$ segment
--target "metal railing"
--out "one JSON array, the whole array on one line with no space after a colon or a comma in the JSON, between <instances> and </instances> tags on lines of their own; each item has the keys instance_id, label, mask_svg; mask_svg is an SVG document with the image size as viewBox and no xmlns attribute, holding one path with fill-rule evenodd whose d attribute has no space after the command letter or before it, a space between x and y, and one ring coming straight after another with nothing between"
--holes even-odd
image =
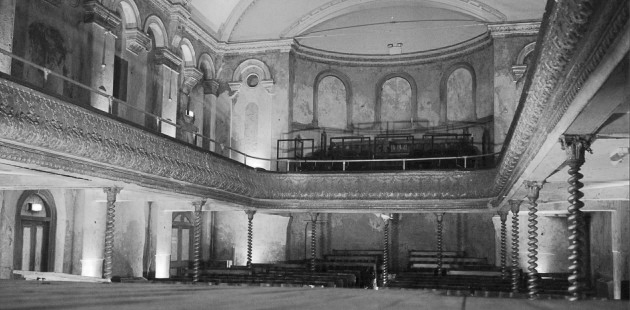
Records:
<instances>
[{"instance_id":1,"label":"metal railing","mask_svg":"<svg viewBox=\"0 0 630 310\"><path fill-rule=\"evenodd\" d=\"M322 163L331 164L338 163L342 163L342 171L346 171L347 164L352 163L373 163L396 162L400 162L402 166L402 170L407 170L407 163L412 162L434 161L459 160L463 160L463 169L468 169L468 160L479 158L494 157L500 154L500 152L496 152L496 153L466 156L446 157L415 158L385 159L350 159L328 160L302 160L296 159L290 160L286 160L286 168L289 172L291 163L298 163L302 164L307 163L314 163L312 164Z\"/></svg>"},{"instance_id":2,"label":"metal railing","mask_svg":"<svg viewBox=\"0 0 630 310\"><path fill-rule=\"evenodd\" d=\"M356 159L334 160L282 159L272 159L259 157L250 155L233 148L195 131L188 130L181 125L170 120L146 111L95 88L76 81L54 71L0 48L0 54L4 55L12 59L39 70L44 74L44 83L52 75L80 88L108 99L109 105L108 113L113 116L112 111L114 102L127 108L131 109L156 120L157 130L153 130L149 127L143 124L127 120L152 132L165 137L174 138L161 132L160 129L164 124L172 126L178 129L193 136L193 141L189 142L178 139L180 142L192 144L198 147L201 139L201 144L210 143L213 147L203 150L223 155L215 151L218 149L227 150L240 155L242 158L242 162L231 158L230 159L246 165L248 160L256 160L270 163L268 167L273 167L275 162L276 170L280 171L280 167L286 167L285 172L289 172L291 163L341 163L344 171L348 163L359 162L402 162L402 170L406 170L407 162L416 162L438 160L463 160L463 166L466 170L468 160L473 158L492 157L500 153L487 154L470 156L450 157L418 158L390 159ZM71 103L75 98L67 97ZM32 81L25 80L26 83L32 84ZM21 78L13 76L14 80ZM116 118L126 118L114 115ZM55 92L54 95L62 95Z\"/></svg>"}]
</instances>

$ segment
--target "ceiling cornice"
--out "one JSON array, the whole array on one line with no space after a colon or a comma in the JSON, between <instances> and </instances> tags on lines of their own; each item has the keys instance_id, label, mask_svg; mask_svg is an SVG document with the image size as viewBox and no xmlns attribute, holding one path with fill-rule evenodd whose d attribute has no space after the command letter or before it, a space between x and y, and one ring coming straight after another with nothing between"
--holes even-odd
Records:
<instances>
[{"instance_id":1,"label":"ceiling cornice","mask_svg":"<svg viewBox=\"0 0 630 310\"><path fill-rule=\"evenodd\" d=\"M458 44L443 48L427 51L397 55L366 55L339 53L321 50L302 45L296 41L294 51L296 56L306 59L319 62L338 65L351 66L384 66L407 65L412 65L428 63L446 60L463 56L490 46L492 42L490 35L487 33Z\"/></svg>"},{"instance_id":2,"label":"ceiling cornice","mask_svg":"<svg viewBox=\"0 0 630 310\"><path fill-rule=\"evenodd\" d=\"M377 2L381 3L386 1L380 0L332 0L302 16L296 21L280 33L280 38L291 38L296 37L312 27L325 21L353 11L353 8L359 8L363 5ZM435 1L426 1L439 8L445 8L471 15L481 20L489 22L501 22L506 20L506 16L499 11L481 2L472 0L437 0ZM412 3L418 3L418 1L408 1ZM401 1L399 0L388 0L391 1Z\"/></svg>"}]
</instances>

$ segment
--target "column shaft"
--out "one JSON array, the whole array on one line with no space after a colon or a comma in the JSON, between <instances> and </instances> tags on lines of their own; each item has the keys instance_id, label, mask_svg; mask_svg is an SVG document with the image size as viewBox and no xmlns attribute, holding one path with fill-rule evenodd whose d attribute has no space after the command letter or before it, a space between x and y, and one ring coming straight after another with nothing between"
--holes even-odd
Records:
<instances>
[{"instance_id":1,"label":"column shaft","mask_svg":"<svg viewBox=\"0 0 630 310\"><path fill-rule=\"evenodd\" d=\"M315 272L316 266L316 246L317 246L316 242L317 238L316 231L317 218L319 214L317 213L311 213L311 251L310 270L311 272Z\"/></svg>"},{"instance_id":2,"label":"column shaft","mask_svg":"<svg viewBox=\"0 0 630 310\"><path fill-rule=\"evenodd\" d=\"M194 228L193 251L193 282L198 282L200 275L201 247L201 213L202 207L205 203L205 200L193 202L194 210Z\"/></svg>"},{"instance_id":3,"label":"column shaft","mask_svg":"<svg viewBox=\"0 0 630 310\"><path fill-rule=\"evenodd\" d=\"M107 212L106 221L105 240L104 261L104 265L103 278L107 279L111 279L112 275L113 251L114 236L115 220L115 209L116 195L120 192L121 188L117 187L112 187L110 188L104 188L104 191L107 195Z\"/></svg>"},{"instance_id":4,"label":"column shaft","mask_svg":"<svg viewBox=\"0 0 630 310\"><path fill-rule=\"evenodd\" d=\"M437 221L437 273L439 277L440 275L441 277L443 268L442 269L443 263L443 244L442 246L443 238L442 234L443 228L443 217L444 213L438 213L437 215L436 213Z\"/></svg>"},{"instance_id":5,"label":"column shaft","mask_svg":"<svg viewBox=\"0 0 630 310\"><path fill-rule=\"evenodd\" d=\"M512 281L512 293L519 293L519 283L520 279L519 270L519 221L518 214L521 202L521 201L510 200L509 202L511 206L512 216L512 259L511 263Z\"/></svg>"},{"instance_id":6,"label":"column shaft","mask_svg":"<svg viewBox=\"0 0 630 310\"><path fill-rule=\"evenodd\" d=\"M508 211L499 211L498 213L500 217L501 223L501 230L500 235L501 233L500 251L501 275L502 279L507 279L507 264L506 260L507 254L507 227L506 223L508 214Z\"/></svg>"},{"instance_id":7,"label":"column shaft","mask_svg":"<svg viewBox=\"0 0 630 310\"><path fill-rule=\"evenodd\" d=\"M529 201L528 226L528 283L528 294L530 299L537 299L538 297L540 283L540 279L536 268L538 259L537 256L538 243L537 234L537 202L536 202L539 196L539 191L541 187L537 182L532 182L526 181L525 185L528 191L527 197Z\"/></svg>"},{"instance_id":8,"label":"column shaft","mask_svg":"<svg viewBox=\"0 0 630 310\"><path fill-rule=\"evenodd\" d=\"M252 259L252 254L253 232L253 219L256 212L257 211L251 210L247 210L249 211L245 211L248 217L248 230L247 251L247 267L251 269Z\"/></svg>"}]
</instances>

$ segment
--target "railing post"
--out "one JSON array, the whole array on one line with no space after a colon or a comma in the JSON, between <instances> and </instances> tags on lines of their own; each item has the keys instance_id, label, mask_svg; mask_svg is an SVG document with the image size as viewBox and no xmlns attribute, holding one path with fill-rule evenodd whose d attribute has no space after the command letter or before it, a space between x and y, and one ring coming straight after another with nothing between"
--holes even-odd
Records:
<instances>
[{"instance_id":1,"label":"railing post","mask_svg":"<svg viewBox=\"0 0 630 310\"><path fill-rule=\"evenodd\" d=\"M195 201L192 203L194 207L194 214L193 253L193 282L199 282L200 272L201 250L201 214L202 206L206 203L205 199L200 201Z\"/></svg>"},{"instance_id":2,"label":"railing post","mask_svg":"<svg viewBox=\"0 0 630 310\"><path fill-rule=\"evenodd\" d=\"M405 171L406 169L406 161L404 158L402 161L403 166L402 164L402 168L404 168L401 170Z\"/></svg>"},{"instance_id":3,"label":"railing post","mask_svg":"<svg viewBox=\"0 0 630 310\"><path fill-rule=\"evenodd\" d=\"M115 208L116 196L120 192L122 188L118 187L111 187L103 189L107 196L107 208L106 221L105 238L104 261L104 265L103 278L111 280L112 276L113 256L114 229L115 227Z\"/></svg>"},{"instance_id":4,"label":"railing post","mask_svg":"<svg viewBox=\"0 0 630 310\"><path fill-rule=\"evenodd\" d=\"M310 266L310 270L311 272L315 272L316 266L316 239L317 241L316 228L317 218L319 214L320 213L310 213L311 221L311 251Z\"/></svg>"},{"instance_id":5,"label":"railing post","mask_svg":"<svg viewBox=\"0 0 630 310\"><path fill-rule=\"evenodd\" d=\"M441 277L443 268L442 269L443 263L443 245L442 247L443 238L442 234L443 230L443 219L444 213L436 213L437 221L437 273L439 277L440 275Z\"/></svg>"},{"instance_id":6,"label":"railing post","mask_svg":"<svg viewBox=\"0 0 630 310\"><path fill-rule=\"evenodd\" d=\"M500 258L501 266L501 278L506 280L507 276L507 266L506 262L507 250L507 227L506 223L508 214L508 210L499 210L498 213L500 217L501 223L501 235L500 250L501 260Z\"/></svg>"},{"instance_id":7,"label":"railing post","mask_svg":"<svg viewBox=\"0 0 630 310\"><path fill-rule=\"evenodd\" d=\"M512 268L512 293L519 293L519 227L518 229L519 223L518 212L522 201L518 200L509 200L510 205L512 213L512 259L511 264Z\"/></svg>"},{"instance_id":8,"label":"railing post","mask_svg":"<svg viewBox=\"0 0 630 310\"><path fill-rule=\"evenodd\" d=\"M253 231L253 219L256 212L255 210L247 210L245 211L248 217L248 227L247 248L247 261L246 266L251 269L252 259L252 253Z\"/></svg>"},{"instance_id":9,"label":"railing post","mask_svg":"<svg viewBox=\"0 0 630 310\"><path fill-rule=\"evenodd\" d=\"M525 186L528 191L527 197L529 201L528 226L528 266L528 291L529 299L537 299L538 297L540 281L538 273L536 269L537 265L537 258L538 240L536 215L537 209L537 204L536 202L539 196L539 190L541 189L541 185L534 181L525 181Z\"/></svg>"},{"instance_id":10,"label":"railing post","mask_svg":"<svg viewBox=\"0 0 630 310\"><path fill-rule=\"evenodd\" d=\"M571 274L568 279L571 284L568 291L571 296L569 300L574 301L583 298L583 293L586 286L585 261L584 257L586 252L586 226L583 213L581 209L585 204L580 200L584 195L580 189L584 186L580 180L584 177L580 172L581 167L585 161L585 151L590 151L590 137L567 135L560 139L562 149L566 151L566 162L569 167L568 173L570 177L568 180L569 186L568 190L569 194L568 201L571 205L568 207L569 215L568 219L570 236L569 237L570 244L569 248L570 254L569 258L570 262L569 270Z\"/></svg>"}]
</instances>

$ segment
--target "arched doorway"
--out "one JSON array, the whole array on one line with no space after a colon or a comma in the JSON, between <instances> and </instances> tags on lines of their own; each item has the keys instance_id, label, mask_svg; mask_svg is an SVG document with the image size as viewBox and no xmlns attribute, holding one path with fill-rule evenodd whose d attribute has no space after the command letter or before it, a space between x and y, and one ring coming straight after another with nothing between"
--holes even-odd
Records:
<instances>
[{"instance_id":1,"label":"arched doorway","mask_svg":"<svg viewBox=\"0 0 630 310\"><path fill-rule=\"evenodd\" d=\"M47 191L25 191L18 201L16 219L16 235L14 269L18 270L39 271L53 271L54 267L54 254L56 215L54 201L51 193Z\"/></svg>"},{"instance_id":2,"label":"arched doorway","mask_svg":"<svg viewBox=\"0 0 630 310\"><path fill-rule=\"evenodd\" d=\"M184 276L186 270L189 266L192 256L193 224L191 220L191 212L173 212L172 218L171 251L170 276Z\"/></svg>"}]
</instances>

